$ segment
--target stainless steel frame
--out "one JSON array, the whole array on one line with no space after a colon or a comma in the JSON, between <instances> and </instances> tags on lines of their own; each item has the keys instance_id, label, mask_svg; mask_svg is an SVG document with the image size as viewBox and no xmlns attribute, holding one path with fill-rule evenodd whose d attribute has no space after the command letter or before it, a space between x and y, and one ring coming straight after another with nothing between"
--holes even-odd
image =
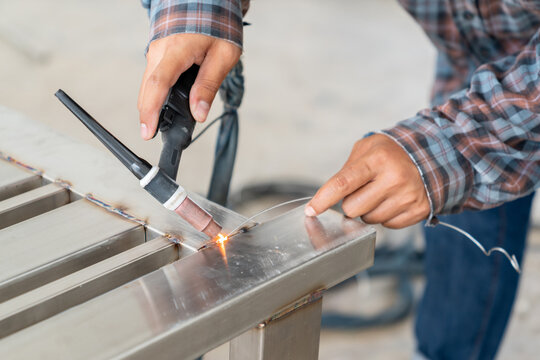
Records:
<instances>
[{"instance_id":1,"label":"stainless steel frame","mask_svg":"<svg viewBox=\"0 0 540 360\"><path fill-rule=\"evenodd\" d=\"M42 181L39 175L20 171L7 163L0 163L0 200L3 200L33 189L41 185Z\"/></svg>"},{"instance_id":2,"label":"stainless steel frame","mask_svg":"<svg viewBox=\"0 0 540 360\"><path fill-rule=\"evenodd\" d=\"M278 318L272 319L260 324L231 341L229 358L236 360L280 360L284 359L307 360L316 359L318 355L322 307L322 297L317 297L316 299L305 304Z\"/></svg>"},{"instance_id":3,"label":"stainless steel frame","mask_svg":"<svg viewBox=\"0 0 540 360\"><path fill-rule=\"evenodd\" d=\"M66 204L70 201L69 191L55 184L49 184L23 193L0 202L0 230L11 225L18 223ZM1 168L0 174L3 175ZM0 163L0 165L7 165Z\"/></svg>"},{"instance_id":4,"label":"stainless steel frame","mask_svg":"<svg viewBox=\"0 0 540 360\"><path fill-rule=\"evenodd\" d=\"M45 359L94 359L127 358L146 359L193 358L240 335L231 345L231 359L315 358L317 353L322 291L370 266L373 260L375 233L373 228L329 211L316 218L305 218L302 209L296 209L230 239L219 247L217 243L198 251L208 240L160 205L138 187L136 180L107 154L54 133L45 127L0 107L0 171L11 174L0 189L13 189L0 204L0 222L19 208L38 209L19 212L13 225L8 223L0 233L0 357L12 359L40 358ZM200 202L230 231L245 218L201 198ZM12 185L22 177L33 179L35 186L23 190ZM45 206L35 204L43 197L57 199ZM19 161L18 165L6 163L7 158ZM249 330L262 323L266 324L256 330Z\"/></svg>"}]
</instances>

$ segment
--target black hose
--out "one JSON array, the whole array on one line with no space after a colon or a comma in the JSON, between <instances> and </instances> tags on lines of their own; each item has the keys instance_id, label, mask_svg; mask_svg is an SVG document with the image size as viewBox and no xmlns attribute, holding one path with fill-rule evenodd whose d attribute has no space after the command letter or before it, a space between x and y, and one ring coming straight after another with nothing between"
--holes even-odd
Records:
<instances>
[{"instance_id":1,"label":"black hose","mask_svg":"<svg viewBox=\"0 0 540 360\"><path fill-rule=\"evenodd\" d=\"M237 150L239 125L237 108L241 105L244 92L244 82L242 61L239 61L235 67L230 72L222 84L220 90L220 95L224 102L224 111L222 117L216 145L214 164L210 185L207 198L221 205L226 206Z\"/></svg>"}]
</instances>

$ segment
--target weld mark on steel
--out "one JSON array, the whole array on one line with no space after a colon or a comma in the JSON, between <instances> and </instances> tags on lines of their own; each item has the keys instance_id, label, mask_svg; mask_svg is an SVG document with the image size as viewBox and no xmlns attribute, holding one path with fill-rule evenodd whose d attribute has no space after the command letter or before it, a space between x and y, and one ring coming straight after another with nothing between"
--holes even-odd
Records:
<instances>
[{"instance_id":1,"label":"weld mark on steel","mask_svg":"<svg viewBox=\"0 0 540 360\"><path fill-rule=\"evenodd\" d=\"M109 204L97 198L90 193L82 195L79 192L78 194L94 204L108 211L119 215L129 220L137 223L148 229L149 225L147 222L132 215L126 212L122 209ZM6 154L0 151L0 159L1 159L30 171L39 176L43 177L44 173L43 171L21 162ZM55 179L54 183L67 190L77 193L73 188L73 186L69 181L62 179ZM178 245L182 244L181 239L169 234L164 233L163 236L173 243Z\"/></svg>"},{"instance_id":2,"label":"weld mark on steel","mask_svg":"<svg viewBox=\"0 0 540 360\"><path fill-rule=\"evenodd\" d=\"M182 244L180 239L179 239L172 235L167 233L166 232L163 236L167 238L167 239L175 244L180 245Z\"/></svg>"},{"instance_id":3,"label":"weld mark on steel","mask_svg":"<svg viewBox=\"0 0 540 360\"><path fill-rule=\"evenodd\" d=\"M271 322L285 317L289 315L298 309L305 306L313 303L317 301L322 298L325 289L321 289L309 294L302 298L297 301L290 306L278 312L268 319L257 326L261 328L265 326Z\"/></svg>"},{"instance_id":4,"label":"weld mark on steel","mask_svg":"<svg viewBox=\"0 0 540 360\"><path fill-rule=\"evenodd\" d=\"M10 156L0 151L0 158L8 162L24 168L25 169L30 171L37 175L41 176L43 175L43 171L36 168L30 166L17 160Z\"/></svg>"},{"instance_id":5,"label":"weld mark on steel","mask_svg":"<svg viewBox=\"0 0 540 360\"><path fill-rule=\"evenodd\" d=\"M122 209L111 205L106 203L99 199L98 199L91 194L85 194L84 198L96 205L106 210L107 211L112 212L121 216L128 220L133 221L139 224L148 229L149 224L143 220L136 217L126 212ZM162 235L166 238L171 242L177 245L181 245L182 244L181 240L174 236L170 234L165 233Z\"/></svg>"},{"instance_id":6,"label":"weld mark on steel","mask_svg":"<svg viewBox=\"0 0 540 360\"><path fill-rule=\"evenodd\" d=\"M146 222L127 213L121 209L113 206L104 202L103 201L98 199L91 194L86 194L85 199L101 207L110 212L116 213L117 214L129 220L136 222L141 225L146 226L148 226Z\"/></svg>"}]
</instances>

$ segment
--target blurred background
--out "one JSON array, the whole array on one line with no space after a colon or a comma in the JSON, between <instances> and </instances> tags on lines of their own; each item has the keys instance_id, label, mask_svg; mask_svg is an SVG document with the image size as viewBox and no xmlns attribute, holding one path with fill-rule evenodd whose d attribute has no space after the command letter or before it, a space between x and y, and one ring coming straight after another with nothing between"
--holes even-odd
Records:
<instances>
[{"instance_id":1,"label":"blurred background","mask_svg":"<svg viewBox=\"0 0 540 360\"><path fill-rule=\"evenodd\" d=\"M334 1L312 0L254 0L245 20L253 24L245 28L245 46L243 58L246 78L246 93L240 112L240 139L232 189L233 193L251 184L291 181L319 186L342 166L354 143L369 131L383 128L412 115L427 104L433 71L434 52L423 33L394 0L344 0ZM161 145L159 138L146 143L140 139L136 105L139 87L145 65L144 50L147 43L149 22L145 11L137 0L38 0L12 1L2 0L0 4L0 103L45 123L66 135L98 147L102 146L63 107L52 95L59 88L64 89L123 142L151 162L157 162ZM368 355L372 359L409 359L414 351L412 317L408 315L396 323L357 330L322 330L319 359L357 359ZM521 286L512 321L500 353L500 358L537 359L537 340L540 335L540 232L532 229ZM393 278L360 276L325 297L325 311L367 316L382 311L396 302L396 284ZM216 130L216 126L184 153L179 174L180 182L188 189L205 194L210 179ZM391 246L412 240L417 248L422 246L420 229L414 228L396 232L381 231L380 244ZM223 346L206 355L205 359L226 359L227 347ZM421 294L422 276L411 279L415 298ZM216 100L209 119L221 114L221 102Z\"/></svg>"}]
</instances>

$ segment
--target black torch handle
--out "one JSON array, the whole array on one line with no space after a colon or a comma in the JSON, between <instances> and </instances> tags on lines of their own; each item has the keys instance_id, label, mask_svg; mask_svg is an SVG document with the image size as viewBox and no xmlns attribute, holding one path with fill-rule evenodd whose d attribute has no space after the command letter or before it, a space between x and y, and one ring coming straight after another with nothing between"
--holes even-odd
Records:
<instances>
[{"instance_id":1,"label":"black torch handle","mask_svg":"<svg viewBox=\"0 0 540 360\"><path fill-rule=\"evenodd\" d=\"M176 179L182 151L190 145L196 121L190 111L189 98L189 94L199 71L199 65L194 65L183 73L170 90L160 114L158 127L162 134L163 146L159 162L159 166L171 179Z\"/></svg>"}]
</instances>

